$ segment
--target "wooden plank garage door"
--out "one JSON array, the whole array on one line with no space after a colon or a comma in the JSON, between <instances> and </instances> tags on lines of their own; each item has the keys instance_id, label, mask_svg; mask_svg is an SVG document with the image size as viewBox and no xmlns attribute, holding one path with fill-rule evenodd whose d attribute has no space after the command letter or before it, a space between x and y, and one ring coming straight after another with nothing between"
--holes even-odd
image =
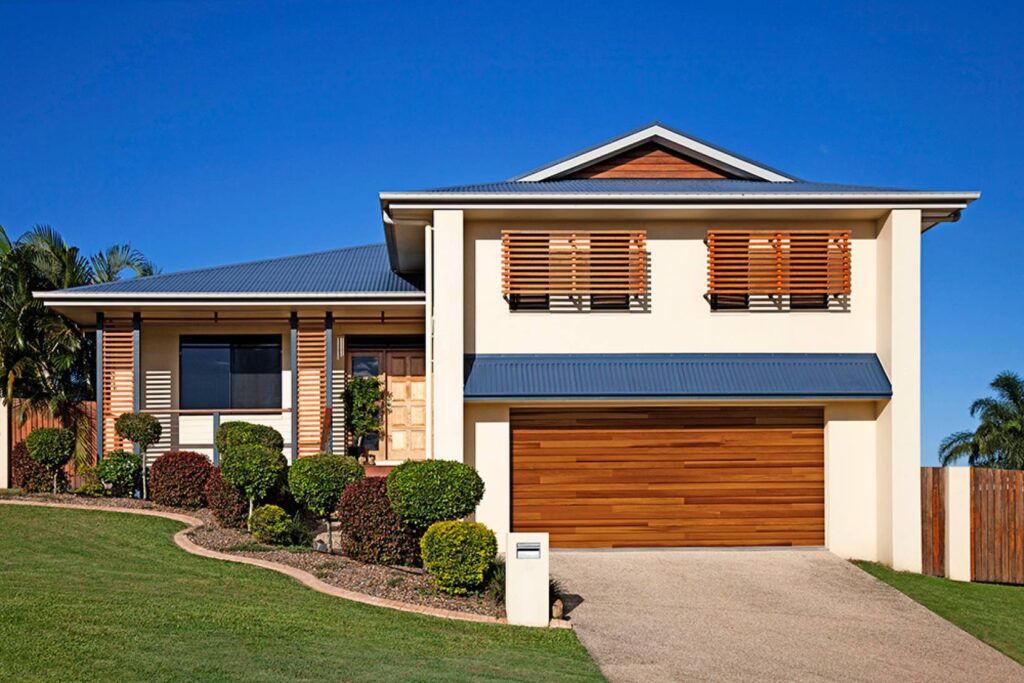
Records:
<instances>
[{"instance_id":1,"label":"wooden plank garage door","mask_svg":"<svg viewBox=\"0 0 1024 683\"><path fill-rule=\"evenodd\" d=\"M525 409L512 411L512 526L515 531L548 531L552 547L789 546L824 546L823 410L819 408L722 407L718 408L686 408Z\"/></svg>"}]
</instances>

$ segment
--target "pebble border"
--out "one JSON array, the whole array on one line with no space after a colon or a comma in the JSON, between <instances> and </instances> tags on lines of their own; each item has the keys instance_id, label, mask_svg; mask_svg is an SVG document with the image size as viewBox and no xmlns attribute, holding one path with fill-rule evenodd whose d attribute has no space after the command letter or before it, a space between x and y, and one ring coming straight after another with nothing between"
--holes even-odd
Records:
<instances>
[{"instance_id":1,"label":"pebble border","mask_svg":"<svg viewBox=\"0 0 1024 683\"><path fill-rule=\"evenodd\" d=\"M311 589L324 594L356 602L415 614L468 622L498 624L507 624L507 619L418 605L369 595L327 584L306 571L276 562L215 551L198 545L189 538L188 534L205 524L202 520L185 514L152 510L20 500L0 500L0 504L114 512L166 518L186 524L186 528L176 533L173 538L177 546L193 555L254 566L276 571L292 578ZM571 623L563 620L550 620L549 628L573 629Z\"/></svg>"}]
</instances>

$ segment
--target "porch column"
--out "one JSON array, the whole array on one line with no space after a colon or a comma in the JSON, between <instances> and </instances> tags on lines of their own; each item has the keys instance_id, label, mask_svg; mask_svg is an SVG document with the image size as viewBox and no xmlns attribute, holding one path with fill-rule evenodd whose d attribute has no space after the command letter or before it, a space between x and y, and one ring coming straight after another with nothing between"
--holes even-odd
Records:
<instances>
[{"instance_id":1,"label":"porch column","mask_svg":"<svg viewBox=\"0 0 1024 683\"><path fill-rule=\"evenodd\" d=\"M104 372L103 362L104 342L104 313L96 313L96 330L95 334L96 344L95 408L95 439L97 463L102 459L104 451L104 402L103 398Z\"/></svg>"},{"instance_id":2,"label":"porch column","mask_svg":"<svg viewBox=\"0 0 1024 683\"><path fill-rule=\"evenodd\" d=\"M132 317L132 335L133 379L132 412L137 414L141 409L141 316L141 312L133 312ZM134 452L145 459L145 454L142 454L138 444L134 444Z\"/></svg>"},{"instance_id":3,"label":"porch column","mask_svg":"<svg viewBox=\"0 0 1024 683\"><path fill-rule=\"evenodd\" d=\"M297 460L298 448L298 356L297 352L298 336L298 312L292 311L290 317L290 342L291 368L291 450L290 460L293 464Z\"/></svg>"},{"instance_id":4,"label":"porch column","mask_svg":"<svg viewBox=\"0 0 1024 683\"><path fill-rule=\"evenodd\" d=\"M10 466L10 451L11 447L10 432L10 416L11 408L9 404L6 400L0 400L0 489L5 489L10 487L10 478L9 474Z\"/></svg>"},{"instance_id":5,"label":"porch column","mask_svg":"<svg viewBox=\"0 0 1024 683\"><path fill-rule=\"evenodd\" d=\"M334 404L333 391L333 313L329 310L325 315L324 327L325 331L326 360L325 377L325 399L326 403L325 417L328 421L326 432L326 452L333 452L334 413L333 408Z\"/></svg>"},{"instance_id":6,"label":"porch column","mask_svg":"<svg viewBox=\"0 0 1024 683\"><path fill-rule=\"evenodd\" d=\"M921 211L916 209L898 209L890 212L878 225L877 250L878 293L877 305L878 317L876 346L879 358L891 381L893 397L881 406L877 424L879 560L890 564L897 570L920 572L922 567L921 547L920 430L920 274Z\"/></svg>"},{"instance_id":7,"label":"porch column","mask_svg":"<svg viewBox=\"0 0 1024 683\"><path fill-rule=\"evenodd\" d=\"M434 293L441 296L431 296L433 311L433 342L431 346L433 354L433 453L435 458L462 461L464 441L464 216L461 210L440 210L434 212L432 285Z\"/></svg>"}]
</instances>

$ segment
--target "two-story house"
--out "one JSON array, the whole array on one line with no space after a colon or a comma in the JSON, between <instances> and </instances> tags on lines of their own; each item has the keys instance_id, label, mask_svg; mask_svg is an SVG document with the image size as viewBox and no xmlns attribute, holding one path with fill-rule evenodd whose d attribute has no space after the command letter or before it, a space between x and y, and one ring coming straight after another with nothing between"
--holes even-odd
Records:
<instances>
[{"instance_id":1,"label":"two-story house","mask_svg":"<svg viewBox=\"0 0 1024 683\"><path fill-rule=\"evenodd\" d=\"M151 412L164 422L164 441L150 449L150 458L170 449L204 450L216 459L212 436L218 422L241 419L271 423L285 436L289 458L346 447L342 397L347 377L378 376L390 397L381 432L366 443L381 465L425 457L462 460L476 466L487 484L476 518L496 531L549 531L552 547L825 546L843 556L882 561L903 569L920 570L920 265L922 232L956 219L979 193L917 191L808 182L665 126L655 123L506 181L414 192L380 193L385 243L40 294L48 305L97 330L99 453L122 447L112 429L115 416L130 409Z\"/></svg>"}]
</instances>

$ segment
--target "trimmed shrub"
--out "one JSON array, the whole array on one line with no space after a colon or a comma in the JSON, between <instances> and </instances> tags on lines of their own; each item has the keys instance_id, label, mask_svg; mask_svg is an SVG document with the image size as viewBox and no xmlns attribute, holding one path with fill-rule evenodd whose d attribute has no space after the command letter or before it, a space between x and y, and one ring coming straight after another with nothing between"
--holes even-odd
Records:
<instances>
[{"instance_id":1,"label":"trimmed shrub","mask_svg":"<svg viewBox=\"0 0 1024 683\"><path fill-rule=\"evenodd\" d=\"M435 579L439 588L443 591L452 594L466 594L480 587L484 582L495 560L497 545L495 534L483 524L463 521L445 521L432 524L421 539L421 550L424 567Z\"/></svg>"},{"instance_id":2,"label":"trimmed shrub","mask_svg":"<svg viewBox=\"0 0 1024 683\"><path fill-rule=\"evenodd\" d=\"M416 566L420 564L419 534L413 529L403 524L392 508L388 498L385 478L371 477L352 483L344 490L337 508L342 534L342 552L353 559L371 564Z\"/></svg>"},{"instance_id":3,"label":"trimmed shrub","mask_svg":"<svg viewBox=\"0 0 1024 683\"><path fill-rule=\"evenodd\" d=\"M291 543L294 531L294 524L291 517L281 508L275 505L264 505L254 511L249 521L250 531L254 539L262 543L274 545L286 545Z\"/></svg>"},{"instance_id":4,"label":"trimmed shrub","mask_svg":"<svg viewBox=\"0 0 1024 683\"><path fill-rule=\"evenodd\" d=\"M238 421L222 423L215 434L215 445L222 456L228 453L236 447L250 445L261 445L276 451L282 451L284 446L284 440L282 435L274 429L268 426Z\"/></svg>"},{"instance_id":5,"label":"trimmed shrub","mask_svg":"<svg viewBox=\"0 0 1024 683\"><path fill-rule=\"evenodd\" d=\"M80 479L80 483L75 493L81 496L92 497L103 497L106 493L106 488L97 473L97 468L91 466L82 468L77 472Z\"/></svg>"},{"instance_id":6,"label":"trimmed shrub","mask_svg":"<svg viewBox=\"0 0 1024 683\"><path fill-rule=\"evenodd\" d=\"M112 496L129 496L134 492L136 483L141 471L141 459L134 454L123 451L113 451L104 456L96 468L96 474L103 483L110 485Z\"/></svg>"},{"instance_id":7,"label":"trimmed shrub","mask_svg":"<svg viewBox=\"0 0 1024 683\"><path fill-rule=\"evenodd\" d=\"M60 470L71 458L74 453L75 445L74 433L70 430L65 428L44 427L35 429L27 436L26 443L29 456L48 470L52 477L52 492L57 494Z\"/></svg>"},{"instance_id":8,"label":"trimmed shrub","mask_svg":"<svg viewBox=\"0 0 1024 683\"><path fill-rule=\"evenodd\" d=\"M406 524L422 530L436 522L460 519L473 512L483 496L484 484L477 472L469 465L453 461L429 460L425 461L408 461L395 468L387 477L387 492L393 509Z\"/></svg>"},{"instance_id":9,"label":"trimmed shrub","mask_svg":"<svg viewBox=\"0 0 1024 683\"><path fill-rule=\"evenodd\" d=\"M150 497L156 504L194 509L202 507L205 503L205 488L213 468L208 458L203 454L187 451L171 451L157 458L150 468Z\"/></svg>"},{"instance_id":10,"label":"trimmed shrub","mask_svg":"<svg viewBox=\"0 0 1024 683\"><path fill-rule=\"evenodd\" d=\"M159 441L162 434L162 427L159 421L155 416L145 413L129 413L120 414L115 421L115 431L117 435L134 443L143 451Z\"/></svg>"},{"instance_id":11,"label":"trimmed shrub","mask_svg":"<svg viewBox=\"0 0 1024 683\"><path fill-rule=\"evenodd\" d=\"M288 483L290 492L297 502L316 517L324 520L327 525L327 541L328 553L333 552L330 515L334 510L343 491L349 484L365 477L365 471L354 458L326 453L320 453L313 456L301 458L291 466L288 472Z\"/></svg>"},{"instance_id":12,"label":"trimmed shrub","mask_svg":"<svg viewBox=\"0 0 1024 683\"><path fill-rule=\"evenodd\" d=\"M257 500L264 500L279 485L287 467L287 461L281 452L261 445L234 446L223 454L220 467L221 475L227 483L241 490L249 500L250 518Z\"/></svg>"},{"instance_id":13,"label":"trimmed shrub","mask_svg":"<svg viewBox=\"0 0 1024 683\"><path fill-rule=\"evenodd\" d=\"M248 511L248 502L245 496L240 490L224 481L219 467L213 467L208 478L204 493L208 507L220 525L227 528L245 528Z\"/></svg>"},{"instance_id":14,"label":"trimmed shrub","mask_svg":"<svg viewBox=\"0 0 1024 683\"><path fill-rule=\"evenodd\" d=\"M53 475L46 467L29 456L27 448L24 442L19 442L12 448L10 456L11 482L13 487L22 489L30 493L39 493L51 491L53 484ZM67 483L62 470L58 482L58 490L65 490Z\"/></svg>"}]
</instances>

